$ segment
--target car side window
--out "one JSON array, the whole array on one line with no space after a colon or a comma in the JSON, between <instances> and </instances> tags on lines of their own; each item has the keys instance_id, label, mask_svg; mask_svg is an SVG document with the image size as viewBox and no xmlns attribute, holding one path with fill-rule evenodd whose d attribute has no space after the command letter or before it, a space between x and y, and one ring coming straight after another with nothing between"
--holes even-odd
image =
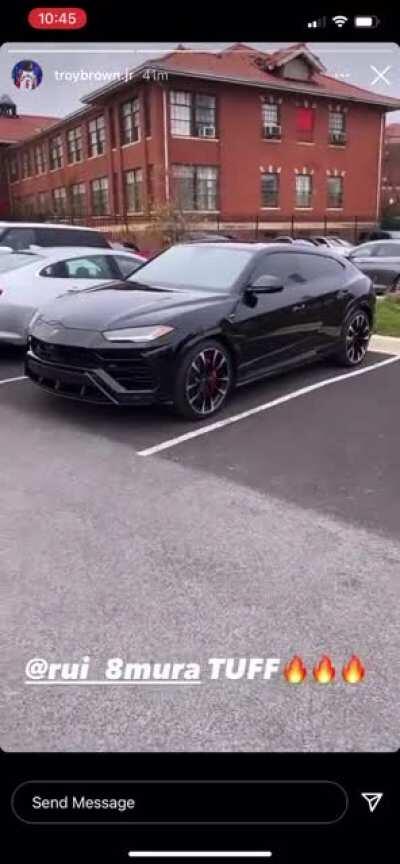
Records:
<instances>
[{"instance_id":1,"label":"car side window","mask_svg":"<svg viewBox=\"0 0 400 864\"><path fill-rule=\"evenodd\" d=\"M30 244L35 244L35 233L33 228L11 228L4 233L1 239L0 244L2 246L9 246L16 251L29 248Z\"/></svg>"},{"instance_id":2,"label":"car side window","mask_svg":"<svg viewBox=\"0 0 400 864\"><path fill-rule=\"evenodd\" d=\"M379 257L400 257L400 244L390 243L392 244L383 243L378 246L376 255Z\"/></svg>"},{"instance_id":3,"label":"car side window","mask_svg":"<svg viewBox=\"0 0 400 864\"><path fill-rule=\"evenodd\" d=\"M350 258L365 257L371 257L376 255L376 247L371 245L365 244L367 245L362 245L356 248L351 254Z\"/></svg>"},{"instance_id":4,"label":"car side window","mask_svg":"<svg viewBox=\"0 0 400 864\"><path fill-rule=\"evenodd\" d=\"M102 248L110 248L105 236L100 233L101 232L58 228L53 228L40 228L36 229L37 240L36 241L38 245L46 247L69 246L78 246Z\"/></svg>"},{"instance_id":5,"label":"car side window","mask_svg":"<svg viewBox=\"0 0 400 864\"><path fill-rule=\"evenodd\" d=\"M98 255L69 259L49 265L40 272L42 276L57 278L72 278L77 279L81 278L88 279L113 279L118 278L118 274L111 256L104 256Z\"/></svg>"},{"instance_id":6,"label":"car side window","mask_svg":"<svg viewBox=\"0 0 400 864\"><path fill-rule=\"evenodd\" d=\"M268 253L257 263L251 278L254 281L261 276L266 275L278 276L284 285L294 285L303 283L304 279L299 271L298 261L299 257L298 253L284 252Z\"/></svg>"},{"instance_id":7,"label":"car side window","mask_svg":"<svg viewBox=\"0 0 400 864\"><path fill-rule=\"evenodd\" d=\"M125 278L132 274L139 267L140 267L143 262L133 257L123 256L115 256L115 260L121 273L122 278Z\"/></svg>"},{"instance_id":8,"label":"car side window","mask_svg":"<svg viewBox=\"0 0 400 864\"><path fill-rule=\"evenodd\" d=\"M323 255L316 255L304 253L298 253L299 260L298 265L299 272L304 282L310 282L330 277L338 277L343 271L343 265L339 262Z\"/></svg>"}]
</instances>

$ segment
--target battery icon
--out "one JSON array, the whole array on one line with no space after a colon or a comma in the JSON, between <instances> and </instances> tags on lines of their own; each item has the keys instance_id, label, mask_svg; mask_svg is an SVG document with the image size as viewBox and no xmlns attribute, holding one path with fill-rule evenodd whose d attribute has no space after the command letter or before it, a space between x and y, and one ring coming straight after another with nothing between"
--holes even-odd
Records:
<instances>
[{"instance_id":1,"label":"battery icon","mask_svg":"<svg viewBox=\"0 0 400 864\"><path fill-rule=\"evenodd\" d=\"M374 28L378 26L380 22L376 15L364 16L356 16L354 20L354 26L361 28Z\"/></svg>"}]
</instances>

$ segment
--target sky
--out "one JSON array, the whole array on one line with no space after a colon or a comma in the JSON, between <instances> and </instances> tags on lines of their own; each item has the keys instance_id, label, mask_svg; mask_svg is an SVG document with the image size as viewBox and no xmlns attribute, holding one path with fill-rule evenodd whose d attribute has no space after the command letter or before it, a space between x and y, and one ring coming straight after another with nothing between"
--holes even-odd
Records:
<instances>
[{"instance_id":1,"label":"sky","mask_svg":"<svg viewBox=\"0 0 400 864\"><path fill-rule=\"evenodd\" d=\"M39 114L62 117L82 107L79 98L111 81L106 76L120 74L177 47L176 43L87 43L4 43L0 49L0 96L7 93L16 102L18 112L25 114ZM307 46L321 59L329 74L372 91L400 99L400 47L393 43L320 43L309 41ZM33 91L21 91L15 87L11 75L13 64L24 59L36 60L44 71L41 85ZM219 50L228 47L229 43L184 43L185 47L197 50ZM262 51L273 51L290 43L248 43ZM79 78L87 78L68 83L62 79L64 73L79 73ZM390 113L389 122L400 121L400 111Z\"/></svg>"}]
</instances>

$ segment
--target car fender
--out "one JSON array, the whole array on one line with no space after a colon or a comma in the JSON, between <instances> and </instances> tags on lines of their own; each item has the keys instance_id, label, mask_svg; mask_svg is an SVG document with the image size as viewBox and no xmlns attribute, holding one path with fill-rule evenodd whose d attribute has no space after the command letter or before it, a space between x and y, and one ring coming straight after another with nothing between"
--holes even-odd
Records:
<instances>
[{"instance_id":1,"label":"car fender","mask_svg":"<svg viewBox=\"0 0 400 864\"><path fill-rule=\"evenodd\" d=\"M343 333L349 318L355 311L362 309L367 312L370 317L372 324L374 319L375 296L371 291L370 295L364 295L361 297L352 297L348 304L343 318L342 329L342 333ZM368 300L370 296L371 301Z\"/></svg>"},{"instance_id":2,"label":"car fender","mask_svg":"<svg viewBox=\"0 0 400 864\"><path fill-rule=\"evenodd\" d=\"M233 339L230 338L227 332L220 327L215 327L213 328L204 328L202 331L192 335L188 335L183 339L179 343L176 350L176 354L177 362L179 363L186 352L195 346L207 340L212 339L219 341L226 346L226 347L230 352L235 369L236 368L238 353L235 347Z\"/></svg>"}]
</instances>

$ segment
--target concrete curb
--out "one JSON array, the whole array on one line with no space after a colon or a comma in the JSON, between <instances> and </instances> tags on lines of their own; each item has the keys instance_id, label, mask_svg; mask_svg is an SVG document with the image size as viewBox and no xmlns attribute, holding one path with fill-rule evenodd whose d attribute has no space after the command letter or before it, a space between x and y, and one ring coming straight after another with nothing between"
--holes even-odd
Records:
<instances>
[{"instance_id":1,"label":"concrete curb","mask_svg":"<svg viewBox=\"0 0 400 864\"><path fill-rule=\"evenodd\" d=\"M392 337L377 335L373 335L370 344L370 350L387 354L400 355L400 338L396 337Z\"/></svg>"}]
</instances>

